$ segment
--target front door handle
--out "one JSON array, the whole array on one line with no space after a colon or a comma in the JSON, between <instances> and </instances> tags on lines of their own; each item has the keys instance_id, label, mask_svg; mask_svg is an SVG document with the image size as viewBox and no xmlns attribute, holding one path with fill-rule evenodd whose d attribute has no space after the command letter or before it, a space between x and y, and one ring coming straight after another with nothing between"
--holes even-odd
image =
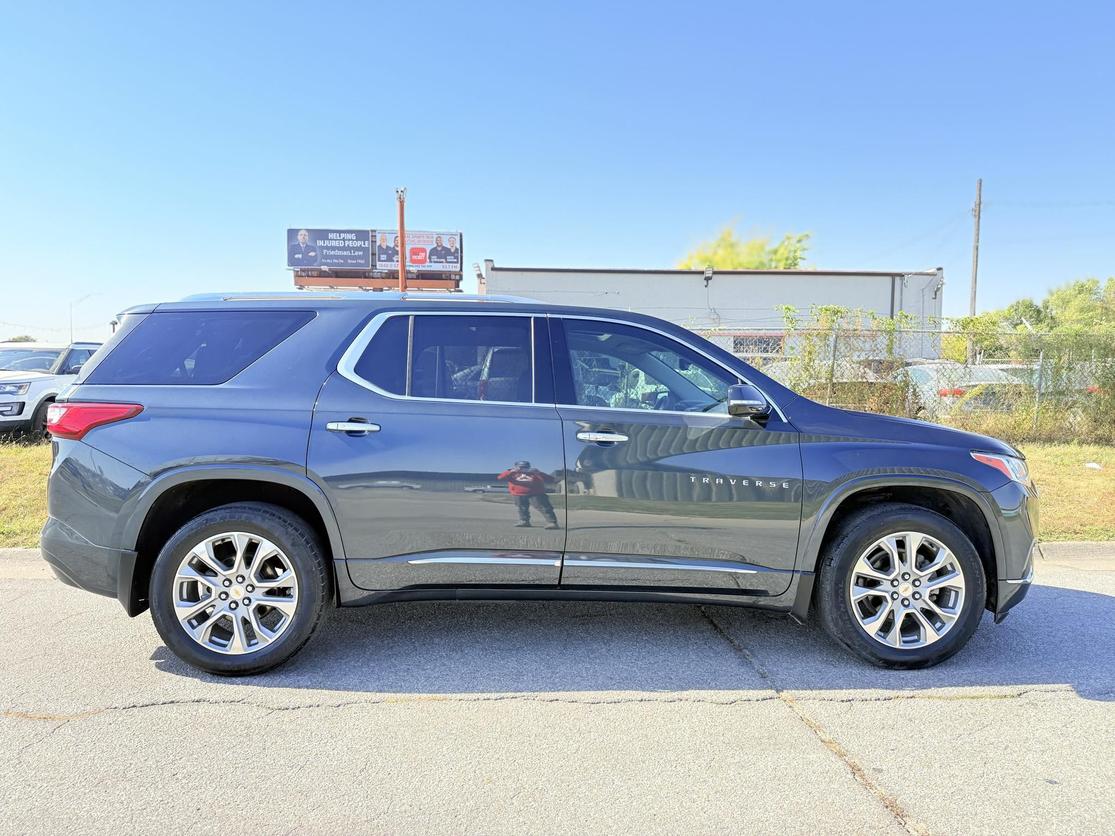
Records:
<instances>
[{"instance_id":1,"label":"front door handle","mask_svg":"<svg viewBox=\"0 0 1115 836\"><path fill-rule=\"evenodd\" d=\"M381 429L380 425L364 421L345 421L343 422L330 422L326 424L326 429L333 432L341 432L352 435L365 435L370 432L377 432Z\"/></svg>"},{"instance_id":2,"label":"front door handle","mask_svg":"<svg viewBox=\"0 0 1115 836\"><path fill-rule=\"evenodd\" d=\"M577 439L584 442L600 444L611 444L628 441L630 437L621 433L602 431L582 431L577 433Z\"/></svg>"}]
</instances>

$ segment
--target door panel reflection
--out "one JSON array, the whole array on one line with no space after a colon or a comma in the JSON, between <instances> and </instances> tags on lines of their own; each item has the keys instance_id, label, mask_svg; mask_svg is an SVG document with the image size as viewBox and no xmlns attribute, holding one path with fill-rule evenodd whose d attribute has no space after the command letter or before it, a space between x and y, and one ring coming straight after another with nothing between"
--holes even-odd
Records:
<instances>
[{"instance_id":1,"label":"door panel reflection","mask_svg":"<svg viewBox=\"0 0 1115 836\"><path fill-rule=\"evenodd\" d=\"M564 462L560 420L552 407L443 401L411 401L385 398L334 375L321 393L311 438L309 461L310 473L324 483L340 526L353 582L366 589L386 589L416 584L487 584L520 583L557 584L565 537ZM358 437L324 430L329 421L346 421L356 415L381 425L381 431Z\"/></svg>"},{"instance_id":2,"label":"door panel reflection","mask_svg":"<svg viewBox=\"0 0 1115 836\"><path fill-rule=\"evenodd\" d=\"M756 594L777 594L787 589L794 564L801 507L801 464L797 433L774 416L765 428L750 421L721 415L682 415L562 406L563 428L570 470L566 477L569 530L562 585L662 586L744 591ZM598 444L583 442L576 437L584 432L609 432L627 436L627 442Z\"/></svg>"}]
</instances>

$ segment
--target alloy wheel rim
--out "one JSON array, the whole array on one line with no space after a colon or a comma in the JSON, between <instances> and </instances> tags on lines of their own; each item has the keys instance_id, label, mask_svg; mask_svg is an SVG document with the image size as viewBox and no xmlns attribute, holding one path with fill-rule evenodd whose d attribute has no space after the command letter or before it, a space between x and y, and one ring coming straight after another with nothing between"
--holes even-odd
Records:
<instances>
[{"instance_id":1,"label":"alloy wheel rim","mask_svg":"<svg viewBox=\"0 0 1115 836\"><path fill-rule=\"evenodd\" d=\"M954 553L939 540L921 532L906 531L886 535L872 543L858 558L849 577L848 588L850 608L861 629L874 640L894 649L916 649L930 645L947 635L959 620L964 606L966 588L963 568Z\"/></svg>"},{"instance_id":2,"label":"alloy wheel rim","mask_svg":"<svg viewBox=\"0 0 1115 836\"><path fill-rule=\"evenodd\" d=\"M287 631L297 610L299 595L297 577L290 559L276 545L260 535L244 532L227 532L206 538L191 548L180 562L174 578L173 599L176 617L183 630L197 644L209 650L228 655L244 655L256 652L274 643Z\"/></svg>"}]
</instances>

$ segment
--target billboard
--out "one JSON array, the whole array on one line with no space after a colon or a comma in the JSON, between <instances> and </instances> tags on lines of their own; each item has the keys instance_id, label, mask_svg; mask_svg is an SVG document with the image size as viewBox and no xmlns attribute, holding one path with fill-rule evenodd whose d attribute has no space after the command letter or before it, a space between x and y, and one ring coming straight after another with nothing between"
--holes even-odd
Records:
<instances>
[{"instance_id":1,"label":"billboard","mask_svg":"<svg viewBox=\"0 0 1115 836\"><path fill-rule=\"evenodd\" d=\"M406 234L407 253L407 270L419 273L460 273L462 269L462 235L458 232L437 232L408 230ZM374 230L375 242L375 270L397 271L399 267L398 235L396 230Z\"/></svg>"},{"instance_id":2,"label":"billboard","mask_svg":"<svg viewBox=\"0 0 1115 836\"><path fill-rule=\"evenodd\" d=\"M347 230L327 229L295 228L287 230L287 264L288 268L315 269L325 268L336 269L371 270L373 265L372 242L372 231L367 229Z\"/></svg>"}]
</instances>

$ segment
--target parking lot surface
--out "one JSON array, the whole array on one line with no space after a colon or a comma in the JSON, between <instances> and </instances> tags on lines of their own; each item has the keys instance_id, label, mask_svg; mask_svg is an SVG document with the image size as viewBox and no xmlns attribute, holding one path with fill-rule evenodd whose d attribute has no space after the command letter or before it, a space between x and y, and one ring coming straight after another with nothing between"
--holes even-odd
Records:
<instances>
[{"instance_id":1,"label":"parking lot surface","mask_svg":"<svg viewBox=\"0 0 1115 836\"><path fill-rule=\"evenodd\" d=\"M399 832L865 832L1107 832L1115 811L1115 548L1047 548L1029 598L999 626L986 617L971 643L955 658L926 672L888 672L869 667L836 648L817 627L758 612L720 607L579 603L410 603L336 612L291 664L253 679L222 679L196 673L168 654L146 615L129 621L115 601L70 589L53 580L34 552L0 552L0 807L2 832Z\"/></svg>"}]
</instances>

